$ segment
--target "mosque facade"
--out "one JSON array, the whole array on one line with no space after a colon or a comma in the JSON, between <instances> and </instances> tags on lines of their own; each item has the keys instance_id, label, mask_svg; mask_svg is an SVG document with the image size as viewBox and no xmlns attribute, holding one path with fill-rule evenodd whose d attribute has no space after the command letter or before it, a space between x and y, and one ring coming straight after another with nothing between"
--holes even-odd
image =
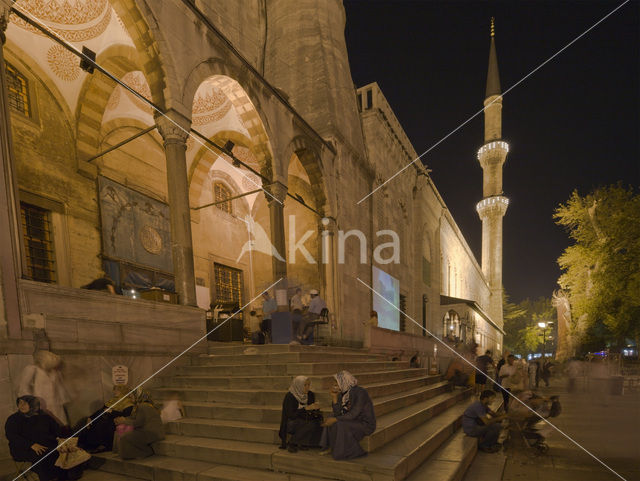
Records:
<instances>
[{"instance_id":1,"label":"mosque facade","mask_svg":"<svg viewBox=\"0 0 640 481\"><path fill-rule=\"evenodd\" d=\"M484 173L484 198L476 206L482 223L482 260L478 262L425 168L377 84L353 87L345 39L346 11L339 0L244 0L242 9L229 1L155 0L1 0L0 9L2 41L0 149L0 299L0 381L6 394L0 402L2 415L12 412L20 374L32 361L33 350L51 350L64 358L64 377L73 402L68 417L79 417L80 407L111 389L113 366L127 366L131 379L143 379L205 334L207 308L228 303L261 312L261 292L268 288L285 305L280 291L319 289L331 313L325 337L334 345L362 346L364 322L386 294L375 286L391 287L392 313L375 332L381 350L434 354L435 337L456 343L477 341L481 349L502 350L502 219L509 201L502 193L502 167L509 147L501 138L501 100L494 36L491 40L483 144L477 156ZM106 274L125 295L80 289Z\"/></svg>"}]
</instances>

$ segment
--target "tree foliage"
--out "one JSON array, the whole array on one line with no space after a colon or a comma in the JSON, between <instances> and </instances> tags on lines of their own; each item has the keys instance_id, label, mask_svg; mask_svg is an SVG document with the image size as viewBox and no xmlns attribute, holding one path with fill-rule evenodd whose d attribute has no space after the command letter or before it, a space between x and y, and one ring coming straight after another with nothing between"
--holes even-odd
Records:
<instances>
[{"instance_id":1,"label":"tree foliage","mask_svg":"<svg viewBox=\"0 0 640 481\"><path fill-rule=\"evenodd\" d=\"M563 272L558 282L568 293L573 319L579 322L583 332L603 332L603 341L610 341L619 346L628 338L638 339L640 335L640 196L635 194L631 188L626 189L619 184L599 188L583 197L575 190L568 201L558 207L554 215L555 222L565 228L573 244L565 249L558 262ZM593 329L600 322L606 329Z\"/></svg>"},{"instance_id":2,"label":"tree foliage","mask_svg":"<svg viewBox=\"0 0 640 481\"><path fill-rule=\"evenodd\" d=\"M504 340L505 348L509 350L513 353L524 355L528 353L537 351L541 348L542 340L542 331L538 326L538 322L547 322L554 321L555 317L555 311L551 303L551 299L542 297L536 300L526 299L517 304L510 301L505 293L503 302L504 310L503 314L504 320L504 329L506 334Z\"/></svg>"}]
</instances>

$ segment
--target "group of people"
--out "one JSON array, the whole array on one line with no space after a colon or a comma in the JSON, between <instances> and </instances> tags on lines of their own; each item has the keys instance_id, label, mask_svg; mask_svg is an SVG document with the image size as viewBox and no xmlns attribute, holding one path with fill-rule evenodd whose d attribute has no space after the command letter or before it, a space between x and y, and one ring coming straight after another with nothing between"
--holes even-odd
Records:
<instances>
[{"instance_id":1,"label":"group of people","mask_svg":"<svg viewBox=\"0 0 640 481\"><path fill-rule=\"evenodd\" d=\"M463 430L467 435L479 438L479 449L489 452L494 452L499 449L498 438L501 431L501 422L506 418L522 415L522 412L510 413L511 396L516 395L522 402L548 400L535 395L532 391L538 388L540 378L548 387L551 374L552 364L549 359L542 363L534 359L528 363L524 360L518 359L512 354L507 351L496 364L489 349L484 354L477 356L475 360L474 386L475 394L480 398L470 405L464 413L462 421ZM500 416L489 407L495 398L497 392L501 392L503 399L502 412ZM452 378L454 384L466 385L467 375L457 368ZM461 368L464 362L460 360L454 360L452 364ZM516 411L521 411L522 404L516 403ZM487 381L491 380L492 385L487 389Z\"/></svg>"},{"instance_id":2,"label":"group of people","mask_svg":"<svg viewBox=\"0 0 640 481\"><path fill-rule=\"evenodd\" d=\"M283 402L281 423L279 435L282 442L280 447L293 453L313 447L322 447L321 455L331 454L336 461L356 458L366 454L359 443L362 438L373 433L376 428L376 420L372 401L366 389L359 386L355 377L347 371L341 371L335 375L329 392L331 399L332 415L324 420L314 392L310 390L311 382L305 375L294 378Z\"/></svg>"},{"instance_id":3,"label":"group of people","mask_svg":"<svg viewBox=\"0 0 640 481\"><path fill-rule=\"evenodd\" d=\"M148 392L138 389L134 395L127 396L129 389L125 386L114 386L113 397L100 409L79 423L75 428L75 432L80 431L78 438L67 438L71 430L62 424L46 410L41 407L39 398L31 395L24 395L17 398L17 412L9 416L5 424L5 435L9 442L10 453L15 461L31 463L31 470L43 481L78 479L82 476L83 465L90 457L88 453L94 453L113 450L117 451L122 459L142 458L153 454L151 444L164 438L164 429L159 410L153 402ZM67 453L74 454L72 462L66 457Z\"/></svg>"},{"instance_id":4,"label":"group of people","mask_svg":"<svg viewBox=\"0 0 640 481\"><path fill-rule=\"evenodd\" d=\"M321 297L317 289L311 289L307 295L304 295L301 288L297 288L294 294L289 301L289 309L291 313L293 339L301 343L305 343L311 339L314 325L318 320L327 306L325 302ZM252 342L255 344L262 344L270 341L271 336L272 316L278 309L277 300L266 291L262 294L263 298L262 307L262 320L260 321L256 315L255 311L250 311L249 326L251 330Z\"/></svg>"}]
</instances>

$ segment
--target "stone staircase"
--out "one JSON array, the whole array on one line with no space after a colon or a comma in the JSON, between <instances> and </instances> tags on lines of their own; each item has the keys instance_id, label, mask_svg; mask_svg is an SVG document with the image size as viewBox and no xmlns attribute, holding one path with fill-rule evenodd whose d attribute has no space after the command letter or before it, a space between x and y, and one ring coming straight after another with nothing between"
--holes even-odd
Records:
<instances>
[{"instance_id":1,"label":"stone staircase","mask_svg":"<svg viewBox=\"0 0 640 481\"><path fill-rule=\"evenodd\" d=\"M253 346L217 344L209 349L210 354L192 357L188 366L177 367L174 376L160 379L152 391L155 399L163 400L179 392L186 414L186 418L168 424L166 439L153 445L157 456L141 460L122 461L112 453L97 455L92 463L102 471L135 479L154 481L313 481L332 479L345 481L460 480L476 452L476 440L464 436L459 429L461 415L469 401L470 390L455 390L440 376L429 376L425 369L409 368L409 362L393 361L359 350L331 347L275 345ZM361 442L368 456L350 461L335 461L329 456L319 456L317 449L292 454L279 448L278 434L282 400L293 376L308 375L319 402L327 407L325 415L329 414L330 398L328 390L331 375L343 368L352 372L372 397L377 419L377 430ZM243 354L249 346L255 354Z\"/></svg>"}]
</instances>

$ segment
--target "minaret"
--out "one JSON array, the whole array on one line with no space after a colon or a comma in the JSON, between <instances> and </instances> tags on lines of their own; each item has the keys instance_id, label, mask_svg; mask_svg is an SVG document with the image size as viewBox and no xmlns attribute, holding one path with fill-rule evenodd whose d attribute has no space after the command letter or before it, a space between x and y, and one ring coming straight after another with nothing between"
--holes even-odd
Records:
<instances>
[{"instance_id":1,"label":"minaret","mask_svg":"<svg viewBox=\"0 0 640 481\"><path fill-rule=\"evenodd\" d=\"M502 100L495 42L494 18L491 18L491 39L486 91L486 97L484 101L484 144L479 150L477 156L483 171L483 199L477 204L476 209L482 222L482 269L490 288L491 294L489 313L493 321L501 327L503 326L502 296L502 233L503 217L506 212L509 201L507 197L503 196L502 183L502 167L506 159L509 147L507 143L502 140L501 131L502 118L501 120Z\"/></svg>"}]
</instances>

